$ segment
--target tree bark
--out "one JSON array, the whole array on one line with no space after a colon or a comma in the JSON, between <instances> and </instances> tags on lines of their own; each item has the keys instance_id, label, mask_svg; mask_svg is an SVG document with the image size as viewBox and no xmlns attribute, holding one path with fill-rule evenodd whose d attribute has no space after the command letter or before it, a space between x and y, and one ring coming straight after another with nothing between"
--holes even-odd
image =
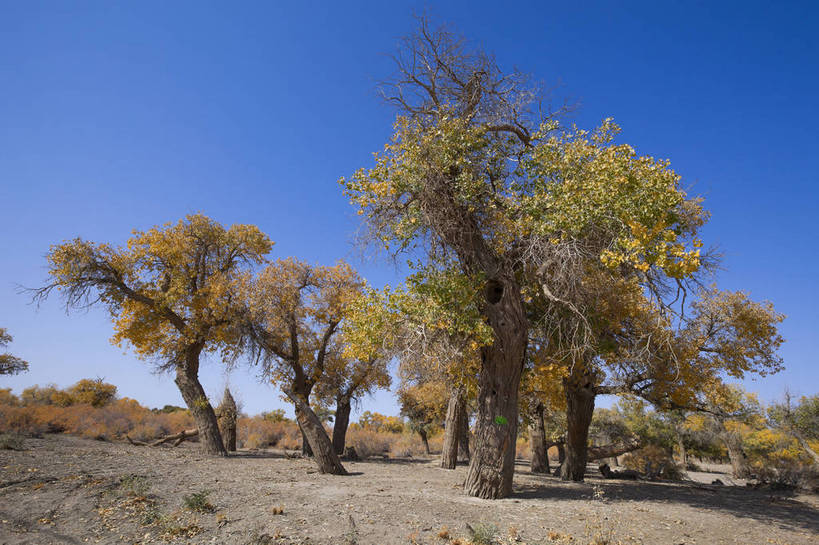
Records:
<instances>
[{"instance_id":1,"label":"tree bark","mask_svg":"<svg viewBox=\"0 0 819 545\"><path fill-rule=\"evenodd\" d=\"M562 466L562 465L565 461L566 457L565 448L565 444L562 442L560 442L555 445L558 451L558 464Z\"/></svg>"},{"instance_id":2,"label":"tree bark","mask_svg":"<svg viewBox=\"0 0 819 545\"><path fill-rule=\"evenodd\" d=\"M294 404L297 420L303 435L311 449L320 473L326 473L338 475L346 475L347 473L333 447L332 443L321 422L307 402L289 390L285 392Z\"/></svg>"},{"instance_id":3,"label":"tree bark","mask_svg":"<svg viewBox=\"0 0 819 545\"><path fill-rule=\"evenodd\" d=\"M521 373L528 341L528 322L523 310L519 287L512 277L488 280L486 290L486 299L488 304L484 310L495 337L493 345L481 349L481 368L478 387L478 413L475 426L476 448L472 454L464 489L468 495L488 499L508 497L512 492L518 419L518 393Z\"/></svg>"},{"instance_id":4,"label":"tree bark","mask_svg":"<svg viewBox=\"0 0 819 545\"><path fill-rule=\"evenodd\" d=\"M741 478L747 478L751 473L747 458L741 443L741 439L733 433L727 432L723 439L727 449L734 477Z\"/></svg>"},{"instance_id":5,"label":"tree bark","mask_svg":"<svg viewBox=\"0 0 819 545\"><path fill-rule=\"evenodd\" d=\"M594 409L595 397L594 386L589 375L584 375L577 377L570 377L564 380L564 387L567 403L567 425L566 458L561 469L561 476L562 480L583 481L587 463L588 435Z\"/></svg>"},{"instance_id":6,"label":"tree bark","mask_svg":"<svg viewBox=\"0 0 819 545\"><path fill-rule=\"evenodd\" d=\"M419 437L420 436L425 449L425 453L428 455L432 454L431 453L428 438L426 431L422 428L418 430Z\"/></svg>"},{"instance_id":7,"label":"tree bark","mask_svg":"<svg viewBox=\"0 0 819 545\"><path fill-rule=\"evenodd\" d=\"M311 446L304 429L301 424L301 422L297 420L301 432L302 438L302 455L308 457L313 457L313 452Z\"/></svg>"},{"instance_id":8,"label":"tree bark","mask_svg":"<svg viewBox=\"0 0 819 545\"><path fill-rule=\"evenodd\" d=\"M469 427L469 416L466 404L464 402L464 408L461 414L461 419L459 423L458 430L459 444L458 457L459 461L464 461L468 462L470 459L470 453L469 438L470 434Z\"/></svg>"},{"instance_id":9,"label":"tree bark","mask_svg":"<svg viewBox=\"0 0 819 545\"><path fill-rule=\"evenodd\" d=\"M343 455L346 444L346 433L349 425L349 421L351 410L351 400L346 397L337 399L332 441L334 449L337 455Z\"/></svg>"},{"instance_id":10,"label":"tree bark","mask_svg":"<svg viewBox=\"0 0 819 545\"><path fill-rule=\"evenodd\" d=\"M460 433L459 432L462 421L462 415L465 409L465 399L461 388L451 388L445 423L445 427L441 460L441 467L445 469L455 469L457 463Z\"/></svg>"},{"instance_id":11,"label":"tree bark","mask_svg":"<svg viewBox=\"0 0 819 545\"><path fill-rule=\"evenodd\" d=\"M177 364L175 381L185 402L193 417L199 432L198 434L203 451L207 454L222 456L227 455L219 429L215 413L198 378L199 356L204 345L198 344L186 349L184 363Z\"/></svg>"},{"instance_id":12,"label":"tree bark","mask_svg":"<svg viewBox=\"0 0 819 545\"><path fill-rule=\"evenodd\" d=\"M686 449L682 435L678 433L677 440L677 445L679 456L680 462L684 469L687 465L687 454Z\"/></svg>"},{"instance_id":13,"label":"tree bark","mask_svg":"<svg viewBox=\"0 0 819 545\"><path fill-rule=\"evenodd\" d=\"M530 469L532 473L550 473L549 463L547 454L543 416L544 408L542 404L538 404L535 408L531 424L529 425L530 445L531 456Z\"/></svg>"}]
</instances>

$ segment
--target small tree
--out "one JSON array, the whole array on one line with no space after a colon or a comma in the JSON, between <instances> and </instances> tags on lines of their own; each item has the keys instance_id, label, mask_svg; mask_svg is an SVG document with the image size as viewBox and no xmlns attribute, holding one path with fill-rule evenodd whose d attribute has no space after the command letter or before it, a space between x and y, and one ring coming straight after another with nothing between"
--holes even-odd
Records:
<instances>
[{"instance_id":1,"label":"small tree","mask_svg":"<svg viewBox=\"0 0 819 545\"><path fill-rule=\"evenodd\" d=\"M408 420L410 429L418 434L422 441L426 454L431 454L428 438L429 434L440 428L446 415L447 403L447 387L443 382L438 381L434 382L427 382L414 385L404 385L399 391L399 401L402 415Z\"/></svg>"},{"instance_id":2,"label":"small tree","mask_svg":"<svg viewBox=\"0 0 819 545\"><path fill-rule=\"evenodd\" d=\"M29 363L9 353L0 354L0 375L5 375L18 374L27 371L29 366ZM7 331L5 328L0 328L0 348L5 347L12 342L13 338Z\"/></svg>"},{"instance_id":3,"label":"small tree","mask_svg":"<svg viewBox=\"0 0 819 545\"><path fill-rule=\"evenodd\" d=\"M67 308L85 308L98 304L107 308L114 323L113 343L130 343L139 357L156 359L160 370L175 372L175 382L197 425L202 448L209 454L226 455L214 411L199 380L200 356L221 350L228 357L238 343L238 325L243 309L240 304L242 282L251 266L261 264L273 243L254 225L233 225L228 229L204 216L197 214L188 216L176 224L168 224L142 232L136 230L124 248L90 242L78 238L52 247L48 254L50 282L36 292L36 299L43 300L56 289L64 298Z\"/></svg>"},{"instance_id":4,"label":"small tree","mask_svg":"<svg viewBox=\"0 0 819 545\"><path fill-rule=\"evenodd\" d=\"M95 407L101 407L107 405L116 398L117 391L117 387L112 384L105 383L101 377L96 379L82 379L68 389L66 393L71 397L73 403L89 404Z\"/></svg>"},{"instance_id":5,"label":"small tree","mask_svg":"<svg viewBox=\"0 0 819 545\"><path fill-rule=\"evenodd\" d=\"M298 423L322 473L347 474L344 469L321 422L310 405L310 396L317 385L326 378L329 366L340 361L332 357L334 337L337 333L349 305L359 297L364 287L363 281L350 266L342 262L332 267L312 266L292 258L277 261L266 267L251 286L250 313L245 325L246 343L264 367L264 376L279 387L294 405Z\"/></svg>"}]
</instances>

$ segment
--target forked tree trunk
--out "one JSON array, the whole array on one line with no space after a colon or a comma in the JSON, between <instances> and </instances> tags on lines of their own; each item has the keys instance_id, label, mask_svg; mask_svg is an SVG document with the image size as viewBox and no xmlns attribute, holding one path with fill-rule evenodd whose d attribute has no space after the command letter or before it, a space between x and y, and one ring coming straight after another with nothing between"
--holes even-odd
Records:
<instances>
[{"instance_id":1,"label":"forked tree trunk","mask_svg":"<svg viewBox=\"0 0 819 545\"><path fill-rule=\"evenodd\" d=\"M432 453L431 452L426 431L422 428L418 430L418 433L421 438L422 442L424 446L425 452L428 456Z\"/></svg>"},{"instance_id":2,"label":"forked tree trunk","mask_svg":"<svg viewBox=\"0 0 819 545\"><path fill-rule=\"evenodd\" d=\"M561 476L562 480L583 481L587 462L587 449L589 429L593 415L595 399L594 385L589 377L584 375L580 377L564 379L564 387L567 403L567 425L566 458L561 470Z\"/></svg>"},{"instance_id":3,"label":"forked tree trunk","mask_svg":"<svg viewBox=\"0 0 819 545\"><path fill-rule=\"evenodd\" d=\"M465 400L463 392L461 388L452 388L450 392L450 396L447 410L441 460L441 467L445 469L455 469L457 463L460 433L460 426L463 420L462 415L465 410Z\"/></svg>"},{"instance_id":4,"label":"forked tree trunk","mask_svg":"<svg viewBox=\"0 0 819 545\"><path fill-rule=\"evenodd\" d=\"M531 473L550 473L550 470L546 447L543 414L544 408L542 404L538 404L535 408L529 428L531 458L530 467Z\"/></svg>"},{"instance_id":5,"label":"forked tree trunk","mask_svg":"<svg viewBox=\"0 0 819 545\"><path fill-rule=\"evenodd\" d=\"M518 419L518 393L522 368L528 340L528 323L522 308L520 290L512 277L487 281L486 294L487 305L484 309L495 336L493 345L481 349L481 366L478 388L478 412L475 428L476 447L472 454L464 489L468 495L488 499L508 497L512 492Z\"/></svg>"},{"instance_id":6,"label":"forked tree trunk","mask_svg":"<svg viewBox=\"0 0 819 545\"><path fill-rule=\"evenodd\" d=\"M320 473L327 473L339 475L346 475L347 473L333 447L332 443L321 422L307 402L290 391L284 391L294 404L297 420L303 435L311 449Z\"/></svg>"},{"instance_id":7,"label":"forked tree trunk","mask_svg":"<svg viewBox=\"0 0 819 545\"><path fill-rule=\"evenodd\" d=\"M470 457L470 452L469 439L470 435L469 426L469 416L467 408L465 403L464 409L461 413L461 419L459 423L458 430L459 445L458 456L458 461L469 461Z\"/></svg>"},{"instance_id":8,"label":"forked tree trunk","mask_svg":"<svg viewBox=\"0 0 819 545\"><path fill-rule=\"evenodd\" d=\"M198 379L199 358L202 348L199 344L187 349L183 363L177 365L175 381L185 402L193 417L198 430L198 435L202 449L207 454L222 456L227 456L219 429L215 412L209 401L201 384Z\"/></svg>"},{"instance_id":9,"label":"forked tree trunk","mask_svg":"<svg viewBox=\"0 0 819 545\"><path fill-rule=\"evenodd\" d=\"M334 424L332 441L334 449L337 455L343 455L346 442L346 435L349 424L349 420L351 411L351 401L347 398L339 398L337 401Z\"/></svg>"}]
</instances>

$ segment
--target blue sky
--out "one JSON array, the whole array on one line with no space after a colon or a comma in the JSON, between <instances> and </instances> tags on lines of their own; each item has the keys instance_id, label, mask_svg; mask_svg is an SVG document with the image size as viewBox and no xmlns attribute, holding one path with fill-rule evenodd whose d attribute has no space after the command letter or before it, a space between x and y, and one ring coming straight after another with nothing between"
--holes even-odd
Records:
<instances>
[{"instance_id":1,"label":"blue sky","mask_svg":"<svg viewBox=\"0 0 819 545\"><path fill-rule=\"evenodd\" d=\"M698 2L326 2L131 2L0 2L0 324L16 337L10 351L32 362L29 374L0 378L0 386L19 390L34 383L67 386L81 378L101 376L118 386L120 393L152 406L183 403L170 377L152 375L150 365L109 344L110 320L102 309L66 314L56 298L36 309L15 285L35 286L45 281L45 255L50 245L75 236L121 244L135 228L143 229L200 211L223 223L257 223L276 243L272 257L292 256L327 265L342 257L352 261L374 285L398 281L400 273L389 263L362 259L351 243L359 221L339 190L336 179L368 164L389 136L394 112L376 98L375 83L392 72L387 54L414 28L412 13L426 10L494 53L502 66L515 66L558 88L556 94L581 104L572 121L589 128L610 115L624 128L622 137L641 153L667 158L713 214L704 237L725 252L720 287L748 290L755 299L770 299L788 318L782 327L786 372L747 385L766 399L777 398L787 386L798 394L816 393L819 377L815 353L819 303L816 211L819 207L819 105L819 9L815 3ZM241 366L227 377L218 361L203 365L203 384L216 396L228 379L249 413L286 406L271 387L259 384L254 371ZM391 394L382 391L364 407L393 415L398 411Z\"/></svg>"}]
</instances>

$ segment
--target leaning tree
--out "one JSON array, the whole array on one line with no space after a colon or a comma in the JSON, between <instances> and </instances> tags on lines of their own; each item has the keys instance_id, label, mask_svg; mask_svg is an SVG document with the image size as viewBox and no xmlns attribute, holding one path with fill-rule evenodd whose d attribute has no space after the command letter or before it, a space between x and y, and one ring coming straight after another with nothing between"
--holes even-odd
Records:
<instances>
[{"instance_id":1,"label":"leaning tree","mask_svg":"<svg viewBox=\"0 0 819 545\"><path fill-rule=\"evenodd\" d=\"M364 282L348 264L341 262L331 267L310 265L293 258L272 262L251 282L248 313L244 327L244 342L256 361L263 365L264 377L279 386L294 406L298 424L321 473L342 474L346 473L321 422L310 405L310 397L317 384L326 378L329 366L341 363L342 359L331 356L334 338L339 330L347 309L362 293Z\"/></svg>"},{"instance_id":2,"label":"leaning tree","mask_svg":"<svg viewBox=\"0 0 819 545\"><path fill-rule=\"evenodd\" d=\"M702 212L696 200L687 199L667 162L638 156L630 146L613 143L618 128L608 120L595 132L561 129L554 116L540 106L539 92L521 72L503 72L491 56L474 50L445 30L432 31L423 19L417 34L405 40L396 58L397 76L383 88L387 98L399 108L394 134L371 168L360 170L340 183L366 221L373 240L396 252L408 251L432 261L453 262L482 294L478 308L492 331L492 342L480 348L476 444L465 484L467 494L485 498L499 498L511 494L518 420L518 389L528 342L530 323L526 310L526 287L533 286L559 301L571 276L562 265L577 254L595 258L611 269L619 268L650 276L652 270L662 269L677 277L685 277L699 266L699 253L688 225L701 224Z\"/></svg>"},{"instance_id":3,"label":"leaning tree","mask_svg":"<svg viewBox=\"0 0 819 545\"><path fill-rule=\"evenodd\" d=\"M244 314L241 291L250 268L263 262L273 243L257 227L249 225L233 225L228 229L201 214L188 216L177 223L135 232L124 247L86 241L79 238L53 246L48 254L50 281L36 292L35 298L43 300L56 289L63 296L67 309L102 305L109 311L114 324L113 342L130 344L138 356L155 360L160 370L174 372L176 384L196 423L202 447L209 454L226 455L215 413L199 380L200 357L204 354L222 351L224 357L231 358L239 339L239 325Z\"/></svg>"},{"instance_id":4,"label":"leaning tree","mask_svg":"<svg viewBox=\"0 0 819 545\"><path fill-rule=\"evenodd\" d=\"M29 366L28 362L20 358L9 353L0 354L0 375L16 374L27 371ZM12 337L5 328L0 328L0 347L6 347L13 339Z\"/></svg>"}]
</instances>

